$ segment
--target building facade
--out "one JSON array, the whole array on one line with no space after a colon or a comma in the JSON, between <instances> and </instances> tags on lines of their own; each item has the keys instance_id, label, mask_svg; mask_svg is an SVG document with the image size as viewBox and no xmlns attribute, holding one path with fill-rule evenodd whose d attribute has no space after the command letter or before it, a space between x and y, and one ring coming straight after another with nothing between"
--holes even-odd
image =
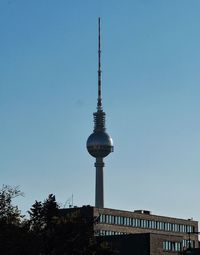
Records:
<instances>
[{"instance_id":1,"label":"building facade","mask_svg":"<svg viewBox=\"0 0 200 255\"><path fill-rule=\"evenodd\" d=\"M195 248L199 247L198 240L198 222L190 219L182 219L176 218L157 215L152 214L150 211L144 210L127 211L105 208L100 208L89 206L79 207L66 209L62 209L62 214L66 214L73 213L78 211L82 216L90 219L92 223L92 227L95 235L98 236L119 236L141 234L151 234L154 241L151 245L152 250L154 243L155 249L162 249L162 252L176 252L178 253L185 250L189 247ZM142 235L139 236L142 238Z\"/></svg>"},{"instance_id":2,"label":"building facade","mask_svg":"<svg viewBox=\"0 0 200 255\"><path fill-rule=\"evenodd\" d=\"M189 248L186 250L181 252L180 255L200 255L200 248Z\"/></svg>"},{"instance_id":3,"label":"building facade","mask_svg":"<svg viewBox=\"0 0 200 255\"><path fill-rule=\"evenodd\" d=\"M100 237L102 240L107 242L112 249L114 251L118 251L118 254L123 255L133 255L131 254L138 255L172 255L179 254L181 251L181 240L182 240L181 236L177 236L175 235L171 236L167 235L150 233L144 233L140 234L134 234L120 235L108 236Z\"/></svg>"}]
</instances>

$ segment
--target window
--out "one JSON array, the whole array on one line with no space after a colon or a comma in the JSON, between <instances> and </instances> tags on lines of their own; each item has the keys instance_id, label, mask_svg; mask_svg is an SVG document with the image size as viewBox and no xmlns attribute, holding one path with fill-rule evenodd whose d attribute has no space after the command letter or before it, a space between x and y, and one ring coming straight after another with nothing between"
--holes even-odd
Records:
<instances>
[{"instance_id":1,"label":"window","mask_svg":"<svg viewBox=\"0 0 200 255\"><path fill-rule=\"evenodd\" d=\"M187 232L192 232L192 227L188 225L187 228Z\"/></svg>"},{"instance_id":2,"label":"window","mask_svg":"<svg viewBox=\"0 0 200 255\"><path fill-rule=\"evenodd\" d=\"M103 220L103 216L105 215L100 215L100 219L99 217L100 221L100 223L105 222Z\"/></svg>"},{"instance_id":3,"label":"window","mask_svg":"<svg viewBox=\"0 0 200 255\"><path fill-rule=\"evenodd\" d=\"M124 225L128 224L127 223L127 219L128 218L124 217Z\"/></svg>"},{"instance_id":4,"label":"window","mask_svg":"<svg viewBox=\"0 0 200 255\"><path fill-rule=\"evenodd\" d=\"M112 224L115 224L115 216L112 216Z\"/></svg>"},{"instance_id":5,"label":"window","mask_svg":"<svg viewBox=\"0 0 200 255\"><path fill-rule=\"evenodd\" d=\"M183 248L189 248L190 245L192 249L193 248L195 247L195 241L193 240L183 240L182 242Z\"/></svg>"},{"instance_id":6,"label":"window","mask_svg":"<svg viewBox=\"0 0 200 255\"><path fill-rule=\"evenodd\" d=\"M135 227L136 225L136 219L133 218L132 221L132 226Z\"/></svg>"},{"instance_id":7,"label":"window","mask_svg":"<svg viewBox=\"0 0 200 255\"><path fill-rule=\"evenodd\" d=\"M130 224L130 220L131 219L127 218L127 226L131 225Z\"/></svg>"},{"instance_id":8,"label":"window","mask_svg":"<svg viewBox=\"0 0 200 255\"><path fill-rule=\"evenodd\" d=\"M164 229L164 225L163 224L165 223L162 222L158 222L157 227L159 230L163 230Z\"/></svg>"},{"instance_id":9,"label":"window","mask_svg":"<svg viewBox=\"0 0 200 255\"><path fill-rule=\"evenodd\" d=\"M144 220L143 223L143 227L146 228L147 228L147 220Z\"/></svg>"},{"instance_id":10,"label":"window","mask_svg":"<svg viewBox=\"0 0 200 255\"><path fill-rule=\"evenodd\" d=\"M178 252L181 251L181 243L177 242L168 241L164 241L163 244L163 250L166 251L174 251Z\"/></svg>"},{"instance_id":11,"label":"window","mask_svg":"<svg viewBox=\"0 0 200 255\"><path fill-rule=\"evenodd\" d=\"M136 227L141 227L140 220L141 219L136 219Z\"/></svg>"}]
</instances>

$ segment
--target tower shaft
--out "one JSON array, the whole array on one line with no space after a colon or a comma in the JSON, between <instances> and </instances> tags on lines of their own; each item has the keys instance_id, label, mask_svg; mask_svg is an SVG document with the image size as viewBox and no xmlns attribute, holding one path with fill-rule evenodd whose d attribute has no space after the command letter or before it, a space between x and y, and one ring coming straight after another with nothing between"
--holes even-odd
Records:
<instances>
[{"instance_id":1,"label":"tower shaft","mask_svg":"<svg viewBox=\"0 0 200 255\"><path fill-rule=\"evenodd\" d=\"M96 182L95 199L95 207L100 208L104 208L104 188L103 181L104 183L103 176L103 170L104 164L103 159L101 156L100 158L96 158L95 166L96 168Z\"/></svg>"}]
</instances>

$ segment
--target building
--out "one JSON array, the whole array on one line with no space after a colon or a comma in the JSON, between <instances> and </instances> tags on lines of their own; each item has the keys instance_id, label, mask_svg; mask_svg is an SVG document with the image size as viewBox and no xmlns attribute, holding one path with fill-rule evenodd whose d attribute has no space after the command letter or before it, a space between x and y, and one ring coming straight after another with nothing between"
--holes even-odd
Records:
<instances>
[{"instance_id":1,"label":"building","mask_svg":"<svg viewBox=\"0 0 200 255\"><path fill-rule=\"evenodd\" d=\"M102 101L102 96L101 73L101 51L100 28L100 17L98 20L98 32L99 30L98 37L98 93L97 106L97 110L98 111L93 114L94 118L94 129L92 134L88 137L87 142L87 149L90 155L96 158L95 166L96 168L96 174L95 197L95 207L102 208L104 207L104 196L103 173L103 168L105 165L103 161L103 158L109 155L114 150L112 138L110 136L106 131L105 122L105 118L106 114L103 110Z\"/></svg>"},{"instance_id":2,"label":"building","mask_svg":"<svg viewBox=\"0 0 200 255\"><path fill-rule=\"evenodd\" d=\"M153 214L149 211L143 210L127 211L105 208L98 208L90 206L79 207L66 209L62 209L62 214L72 214L78 212L84 217L91 219L93 231L96 236L103 237L115 246L115 244L121 242L120 247L124 247L128 245L126 242L130 242L134 250L135 243L138 243L138 238L141 238L141 247L149 246L151 248L149 251L153 249L154 253L147 253L152 255L161 254L166 254L163 252L168 252L178 253L185 250L190 246L193 248L198 247L198 226L198 222L190 219L186 220L182 219L163 216ZM155 253L155 248L160 252L164 253Z\"/></svg>"}]
</instances>

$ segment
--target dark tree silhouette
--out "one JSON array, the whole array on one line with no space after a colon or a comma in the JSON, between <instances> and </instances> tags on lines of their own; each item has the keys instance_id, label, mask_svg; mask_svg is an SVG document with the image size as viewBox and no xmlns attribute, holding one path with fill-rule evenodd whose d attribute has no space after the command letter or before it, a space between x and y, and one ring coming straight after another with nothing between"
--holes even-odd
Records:
<instances>
[{"instance_id":1,"label":"dark tree silhouette","mask_svg":"<svg viewBox=\"0 0 200 255\"><path fill-rule=\"evenodd\" d=\"M32 206L32 208L28 212L30 216L30 227L33 232L40 233L40 232L44 227L43 211L43 207L42 202L35 201L35 202Z\"/></svg>"},{"instance_id":2,"label":"dark tree silhouette","mask_svg":"<svg viewBox=\"0 0 200 255\"><path fill-rule=\"evenodd\" d=\"M19 189L18 187L11 187L7 185L3 185L2 189L0 191L0 223L9 224L19 224L22 219L21 212L18 208L18 206L14 206L13 203L13 199L21 195L22 195L22 193Z\"/></svg>"},{"instance_id":3,"label":"dark tree silhouette","mask_svg":"<svg viewBox=\"0 0 200 255\"><path fill-rule=\"evenodd\" d=\"M19 209L18 210L18 206L13 205L13 199L21 195L22 195L22 193L19 189L18 187L14 187L6 186L4 185L0 191L0 254L3 255L22 254L20 255L27 254L26 246L30 246L26 244L28 239L27 232L28 228Z\"/></svg>"},{"instance_id":4,"label":"dark tree silhouette","mask_svg":"<svg viewBox=\"0 0 200 255\"><path fill-rule=\"evenodd\" d=\"M37 201L36 200L29 212L30 218L30 230L34 236L34 239L41 252L37 254L51 255L66 255L70 254L77 255L87 255L114 254L105 243L97 241L94 235L93 230L93 221L89 218L83 217L78 213L68 215L64 215L60 214L60 211L54 195L50 194L46 200L42 203Z\"/></svg>"},{"instance_id":5,"label":"dark tree silhouette","mask_svg":"<svg viewBox=\"0 0 200 255\"><path fill-rule=\"evenodd\" d=\"M93 222L91 218L83 217L81 214L77 213L70 215L62 215L60 211L54 195L50 194L44 202L36 201L32 206L28 212L29 214L29 219L25 219L16 205L13 205L13 199L22 194L18 187L3 186L0 192L0 254L3 255L56 255L99 255L103 254L107 255L114 254L105 243L96 239L93 232Z\"/></svg>"}]
</instances>

